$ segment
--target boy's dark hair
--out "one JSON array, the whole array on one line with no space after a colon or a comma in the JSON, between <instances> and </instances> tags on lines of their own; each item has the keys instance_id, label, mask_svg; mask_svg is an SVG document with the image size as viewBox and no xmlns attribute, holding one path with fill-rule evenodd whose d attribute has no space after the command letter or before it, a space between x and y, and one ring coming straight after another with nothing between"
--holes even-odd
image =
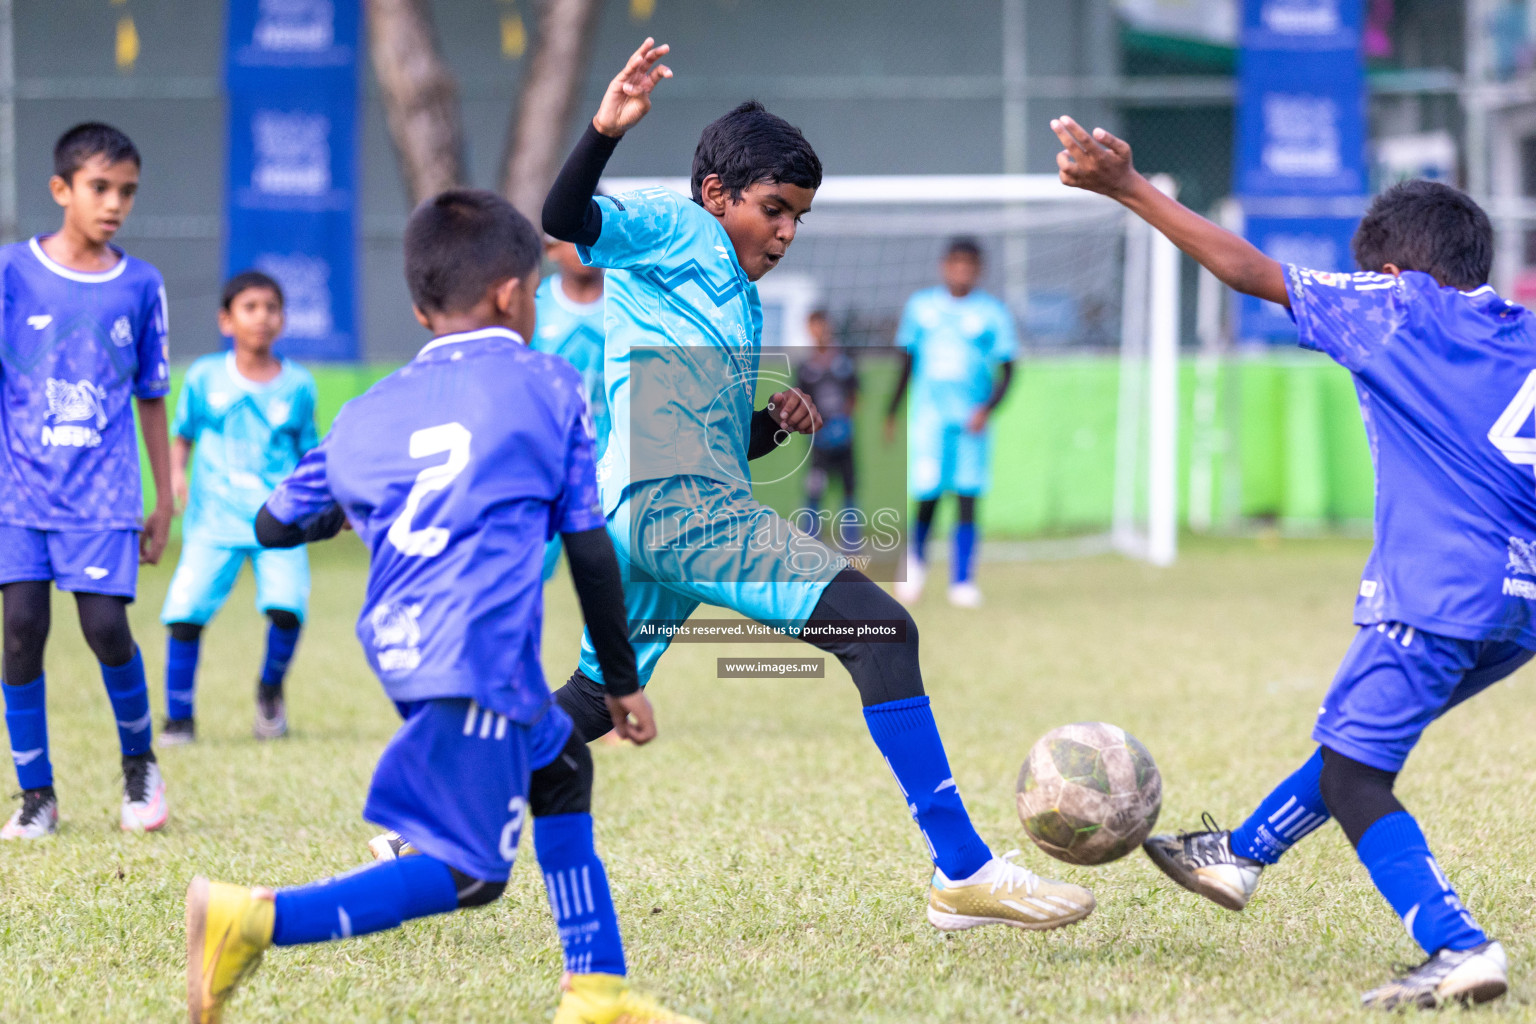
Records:
<instances>
[{"instance_id":1,"label":"boy's dark hair","mask_svg":"<svg viewBox=\"0 0 1536 1024\"><path fill-rule=\"evenodd\" d=\"M969 236L958 236L950 239L945 250L945 258L956 256L965 256L979 263L982 259L982 250L977 240Z\"/></svg>"},{"instance_id":2,"label":"boy's dark hair","mask_svg":"<svg viewBox=\"0 0 1536 1024\"><path fill-rule=\"evenodd\" d=\"M1441 284L1467 291L1487 283L1493 256L1492 226L1485 212L1466 193L1443 183L1416 178L1393 186L1376 197L1355 231L1352 241L1352 253L1361 270L1379 273L1386 264L1430 274Z\"/></svg>"},{"instance_id":3,"label":"boy's dark hair","mask_svg":"<svg viewBox=\"0 0 1536 1024\"><path fill-rule=\"evenodd\" d=\"M92 157L100 155L111 165L129 159L137 166L143 166L139 152L127 135L115 127L99 122L85 122L72 127L60 136L54 147L54 174L72 184L73 175Z\"/></svg>"},{"instance_id":4,"label":"boy's dark hair","mask_svg":"<svg viewBox=\"0 0 1536 1024\"><path fill-rule=\"evenodd\" d=\"M229 311L235 298L244 291L252 289L266 289L274 292L281 308L285 302L284 295L280 285L273 277L261 271L250 269L241 272L231 277L223 287L221 295L221 307L225 312Z\"/></svg>"},{"instance_id":5,"label":"boy's dark hair","mask_svg":"<svg viewBox=\"0 0 1536 1024\"><path fill-rule=\"evenodd\" d=\"M460 188L447 190L421 203L411 214L404 235L405 273L413 304L425 312L461 312L475 306L491 287L510 278L524 278L538 266L542 253L541 234L505 198L486 190Z\"/></svg>"},{"instance_id":6,"label":"boy's dark hair","mask_svg":"<svg viewBox=\"0 0 1536 1024\"><path fill-rule=\"evenodd\" d=\"M694 202L702 201L701 183L711 174L717 174L732 200L739 200L744 189L758 183L779 182L816 190L821 185L822 165L814 150L798 128L768 111L760 102L749 100L707 125L702 133L693 158L691 181Z\"/></svg>"}]
</instances>

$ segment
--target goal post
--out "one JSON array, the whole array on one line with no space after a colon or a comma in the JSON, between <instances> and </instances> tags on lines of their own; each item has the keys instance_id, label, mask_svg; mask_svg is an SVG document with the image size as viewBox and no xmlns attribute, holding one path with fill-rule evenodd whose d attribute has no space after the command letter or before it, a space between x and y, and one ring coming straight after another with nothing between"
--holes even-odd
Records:
<instances>
[{"instance_id":1,"label":"goal post","mask_svg":"<svg viewBox=\"0 0 1536 1024\"><path fill-rule=\"evenodd\" d=\"M1108 434L1106 456L1083 465L1085 491L1097 491L1099 477L1111 494L1099 513L1075 512L1030 533L1050 537L1040 552L1117 551L1162 566L1176 558L1178 530L1180 259L1176 247L1110 199L1067 187L1053 175L853 175L826 177L780 268L758 283L764 307L764 346L807 345L804 321L811 309L824 309L837 326L841 343L855 350L889 350L906 300L915 291L935 285L945 242L955 236L973 236L987 253L983 287L1004 300L1015 318L1020 340L1018 373L1079 363L1112 382L1099 409L1066 410L1096 417L1092 430ZM608 195L659 186L688 196L688 179L611 177L601 183ZM1070 424L1057 424L1051 442L1015 432L993 445L1074 444ZM994 448L993 492L1008 490L998 471L1006 454ZM1054 474L1060 489L1071 489L1071 466ZM1153 184L1173 195L1173 180L1159 175ZM1008 546L1022 558L1035 557L1027 544ZM1048 499L1060 505L1082 506L1070 496Z\"/></svg>"}]
</instances>

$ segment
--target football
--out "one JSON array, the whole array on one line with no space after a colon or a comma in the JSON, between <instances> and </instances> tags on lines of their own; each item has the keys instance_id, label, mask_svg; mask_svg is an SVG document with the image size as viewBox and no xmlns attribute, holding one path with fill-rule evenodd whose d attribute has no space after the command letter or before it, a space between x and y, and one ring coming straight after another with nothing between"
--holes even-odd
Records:
<instances>
[{"instance_id":1,"label":"football","mask_svg":"<svg viewBox=\"0 0 1536 1024\"><path fill-rule=\"evenodd\" d=\"M1159 770L1146 748L1125 730L1102 721L1060 725L1035 742L1021 770L1017 785L1017 807L1024 829L1037 846L1058 859L1078 865L1099 865L1118 859L1138 847L1154 827L1161 807L1161 780Z\"/></svg>"}]
</instances>

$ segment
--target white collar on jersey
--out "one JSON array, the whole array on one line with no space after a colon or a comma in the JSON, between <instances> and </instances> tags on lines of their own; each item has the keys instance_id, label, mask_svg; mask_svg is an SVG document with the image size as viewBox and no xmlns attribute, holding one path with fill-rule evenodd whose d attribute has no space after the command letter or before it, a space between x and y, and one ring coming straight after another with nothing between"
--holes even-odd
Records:
<instances>
[{"instance_id":1,"label":"white collar on jersey","mask_svg":"<svg viewBox=\"0 0 1536 1024\"><path fill-rule=\"evenodd\" d=\"M445 345L475 341L495 337L506 339L526 345L525 341L517 332L505 327L494 326L480 329L441 336L434 339L419 350L417 358Z\"/></svg>"},{"instance_id":2,"label":"white collar on jersey","mask_svg":"<svg viewBox=\"0 0 1536 1024\"><path fill-rule=\"evenodd\" d=\"M229 377L236 386L249 393L258 394L274 389L279 385L287 367L286 361L278 357L282 365L278 374L269 380L264 382L255 381L243 375L238 369L234 351L226 351L226 370Z\"/></svg>"},{"instance_id":3,"label":"white collar on jersey","mask_svg":"<svg viewBox=\"0 0 1536 1024\"><path fill-rule=\"evenodd\" d=\"M573 315L584 316L602 311L604 299L600 297L588 303L580 303L570 298L565 292L561 275L555 274L550 277L549 291L555 302L562 308Z\"/></svg>"},{"instance_id":4,"label":"white collar on jersey","mask_svg":"<svg viewBox=\"0 0 1536 1024\"><path fill-rule=\"evenodd\" d=\"M45 268L57 275L72 281L83 283L103 283L111 281L120 276L126 268L128 256L115 246L110 246L119 256L117 263L109 270L95 273L76 271L57 263L48 256L40 244L40 236L34 236L29 241L29 248L33 254Z\"/></svg>"}]
</instances>

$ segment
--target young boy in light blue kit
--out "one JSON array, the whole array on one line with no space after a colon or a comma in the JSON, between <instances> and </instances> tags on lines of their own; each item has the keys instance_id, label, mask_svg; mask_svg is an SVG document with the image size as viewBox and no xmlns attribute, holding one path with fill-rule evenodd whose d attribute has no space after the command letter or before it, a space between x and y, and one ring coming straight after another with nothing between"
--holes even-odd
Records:
<instances>
[{"instance_id":1,"label":"young boy in light blue kit","mask_svg":"<svg viewBox=\"0 0 1536 1024\"><path fill-rule=\"evenodd\" d=\"M288 732L282 684L298 640L311 586L305 549L265 549L256 543L252 523L264 500L318 441L315 424L316 389L312 375L292 361L275 355L272 346L284 327L283 293L277 281L262 272L246 270L224 285L219 316L220 333L232 340L232 350L200 357L189 369L179 397L173 426L172 483L185 509L183 549L161 613L169 632L165 683L167 715L159 740L161 746L189 743L195 738L194 699L201 633L226 600L244 561L251 561L256 581L258 610L270 620L265 659L259 676L254 734L259 739L277 739ZM187 473L189 456L193 470L189 489Z\"/></svg>"}]
</instances>

